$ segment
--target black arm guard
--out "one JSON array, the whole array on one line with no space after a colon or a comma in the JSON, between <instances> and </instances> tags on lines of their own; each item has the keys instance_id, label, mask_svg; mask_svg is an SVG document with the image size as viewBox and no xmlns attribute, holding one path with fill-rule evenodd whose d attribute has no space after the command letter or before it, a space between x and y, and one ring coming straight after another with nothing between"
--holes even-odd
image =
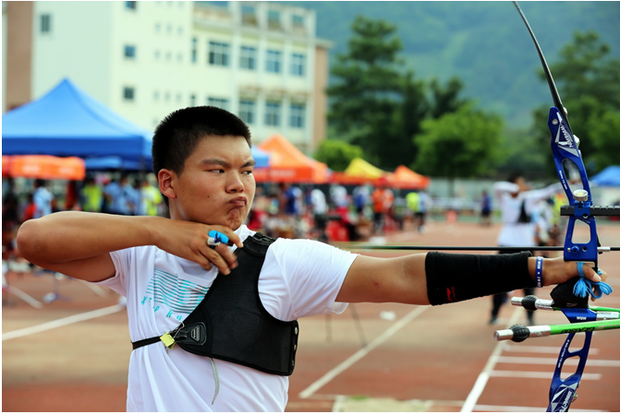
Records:
<instances>
[{"instance_id":1,"label":"black arm guard","mask_svg":"<svg viewBox=\"0 0 620 414\"><path fill-rule=\"evenodd\" d=\"M427 293L431 305L436 305L467 300L475 298L509 291L526 287L534 287L535 283L529 274L527 258L532 254L527 252L513 254L491 255L452 254L435 252L428 252L425 263L427 284Z\"/></svg>"}]
</instances>

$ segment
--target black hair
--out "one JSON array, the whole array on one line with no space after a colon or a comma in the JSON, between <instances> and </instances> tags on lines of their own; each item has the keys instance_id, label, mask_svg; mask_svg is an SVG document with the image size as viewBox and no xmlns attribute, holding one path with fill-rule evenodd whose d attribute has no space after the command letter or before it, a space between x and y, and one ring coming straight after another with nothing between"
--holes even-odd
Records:
<instances>
[{"instance_id":1,"label":"black hair","mask_svg":"<svg viewBox=\"0 0 620 414\"><path fill-rule=\"evenodd\" d=\"M523 175L520 171L515 171L517 172L512 172L508 177L507 181L512 183L516 183L519 178L524 176Z\"/></svg>"},{"instance_id":2,"label":"black hair","mask_svg":"<svg viewBox=\"0 0 620 414\"><path fill-rule=\"evenodd\" d=\"M178 174L182 173L185 162L195 149L199 142L207 136L243 136L251 148L251 134L247 125L237 116L221 108L210 106L199 106L180 109L173 112L164 118L157 127L154 134L152 146L153 172L157 175L160 170L164 168L174 171Z\"/></svg>"}]
</instances>

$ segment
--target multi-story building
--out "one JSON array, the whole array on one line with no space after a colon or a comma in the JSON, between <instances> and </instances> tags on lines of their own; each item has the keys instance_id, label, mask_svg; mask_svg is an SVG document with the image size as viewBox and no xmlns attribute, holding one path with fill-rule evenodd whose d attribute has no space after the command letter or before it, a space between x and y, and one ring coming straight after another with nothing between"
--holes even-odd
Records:
<instances>
[{"instance_id":1,"label":"multi-story building","mask_svg":"<svg viewBox=\"0 0 620 414\"><path fill-rule=\"evenodd\" d=\"M304 152L310 153L326 135L326 96L329 42L315 37L315 11L278 3L229 1L226 7L203 2L179 1L113 1L38 1L34 2L3 2L4 41L3 112L41 96L64 78L68 78L96 99L140 126L152 130L165 115L181 107L203 105L219 106L237 114L250 125L255 142L259 143L275 133L282 134Z\"/></svg>"}]
</instances>

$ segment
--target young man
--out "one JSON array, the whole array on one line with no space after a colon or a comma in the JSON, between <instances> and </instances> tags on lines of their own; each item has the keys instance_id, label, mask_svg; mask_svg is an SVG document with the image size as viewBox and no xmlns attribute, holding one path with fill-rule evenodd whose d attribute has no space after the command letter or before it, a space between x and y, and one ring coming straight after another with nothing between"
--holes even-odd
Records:
<instances>
[{"instance_id":1,"label":"young man","mask_svg":"<svg viewBox=\"0 0 620 414\"><path fill-rule=\"evenodd\" d=\"M253 266L249 249L261 243L244 224L256 192L248 126L232 114L214 107L193 107L174 112L160 123L153 138L153 162L160 190L169 204L170 217L124 216L77 212L62 212L24 223L18 235L18 245L24 257L46 268L111 287L126 297L130 334L134 345L129 368L127 410L134 411L284 411L287 402L288 376L294 366L298 317L344 311L347 302L396 302L425 305L446 303L534 284L535 260L524 255L484 256L425 253L386 259L353 254L317 241L280 239L267 246L263 265ZM545 285L557 284L577 275L577 264L545 258L542 277ZM214 229L231 239L231 246L213 243L208 234ZM198 324L187 320L190 313L205 296ZM183 323L185 334L172 333L179 345L169 349L170 332ZM180 346L185 340L199 343L191 353ZM600 278L588 266L585 276L598 282ZM274 347L261 348L272 336L276 338ZM506 275L499 285L494 275L498 271Z\"/></svg>"}]
</instances>

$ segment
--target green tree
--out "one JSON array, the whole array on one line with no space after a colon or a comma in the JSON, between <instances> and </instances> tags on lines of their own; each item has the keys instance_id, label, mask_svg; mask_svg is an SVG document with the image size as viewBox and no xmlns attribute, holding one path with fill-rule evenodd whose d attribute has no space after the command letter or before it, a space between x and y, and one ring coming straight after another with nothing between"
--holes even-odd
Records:
<instances>
[{"instance_id":1,"label":"green tree","mask_svg":"<svg viewBox=\"0 0 620 414\"><path fill-rule=\"evenodd\" d=\"M568 117L573 133L579 137L581 142L580 148L587 166L595 165L594 170L598 171L605 165L594 162L606 160L614 143L606 140L618 140L618 135L603 133L605 127L597 128L603 117L614 120L620 111L620 60L610 55L610 47L602 42L597 33L590 31L585 33L575 32L572 43L565 45L560 52L560 60L549 66L553 75L564 104L569 111ZM541 148L547 149L550 137L546 122L549 106L535 110L535 119L539 120L536 125L536 136L540 138ZM541 70L540 75L544 80L544 75ZM598 137L592 131L598 131ZM554 164L550 163L550 170Z\"/></svg>"},{"instance_id":2,"label":"green tree","mask_svg":"<svg viewBox=\"0 0 620 414\"><path fill-rule=\"evenodd\" d=\"M330 110L328 117L330 128L338 138L363 147L370 161L385 168L387 164L394 162L394 157L400 158L412 148L410 137L402 133L401 111L402 105L403 77L401 73L402 60L396 55L402 50L402 44L396 33L396 27L384 21L368 19L359 15L353 22L351 28L353 33L348 43L348 52L338 55L331 71L334 82L327 90L330 100Z\"/></svg>"},{"instance_id":3,"label":"green tree","mask_svg":"<svg viewBox=\"0 0 620 414\"><path fill-rule=\"evenodd\" d=\"M422 133L414 138L419 149L413 169L423 174L448 178L452 183L455 177L464 178L480 177L493 173L499 152L500 136L503 125L501 117L473 109L471 105L461 106L456 112L446 114L436 119L429 118L422 123ZM453 190L451 184L450 192L453 197Z\"/></svg>"},{"instance_id":4,"label":"green tree","mask_svg":"<svg viewBox=\"0 0 620 414\"><path fill-rule=\"evenodd\" d=\"M467 99L462 98L459 96L462 91L464 86L461 80L453 76L446 85L442 85L435 79L432 80L430 84L431 93L430 116L434 118L439 118L445 114L455 112L461 107L469 102Z\"/></svg>"},{"instance_id":5,"label":"green tree","mask_svg":"<svg viewBox=\"0 0 620 414\"><path fill-rule=\"evenodd\" d=\"M319 161L326 163L333 171L344 171L354 158L364 158L364 152L362 148L358 146L352 145L343 141L327 139L329 140L323 140L314 154L314 158Z\"/></svg>"},{"instance_id":6,"label":"green tree","mask_svg":"<svg viewBox=\"0 0 620 414\"><path fill-rule=\"evenodd\" d=\"M595 150L592 158L595 163L598 170L601 170L611 165L619 165L620 161L619 157L620 151L620 111L610 111L605 112L596 121L590 122L588 127L593 146Z\"/></svg>"},{"instance_id":7,"label":"green tree","mask_svg":"<svg viewBox=\"0 0 620 414\"><path fill-rule=\"evenodd\" d=\"M352 24L352 36L348 43L348 52L337 55L336 62L331 70L334 81L327 91L330 98L330 110L328 116L331 137L349 142L363 148L368 161L386 170L394 169L399 165L408 165L412 163L418 150L413 137L420 133L422 121L430 116L436 118L456 110L467 102L459 97L464 85L458 78L453 78L443 85L435 79L429 83L415 78L413 70L406 69L402 58L398 55L403 46L396 32L396 26L383 21L358 16Z\"/></svg>"}]
</instances>

